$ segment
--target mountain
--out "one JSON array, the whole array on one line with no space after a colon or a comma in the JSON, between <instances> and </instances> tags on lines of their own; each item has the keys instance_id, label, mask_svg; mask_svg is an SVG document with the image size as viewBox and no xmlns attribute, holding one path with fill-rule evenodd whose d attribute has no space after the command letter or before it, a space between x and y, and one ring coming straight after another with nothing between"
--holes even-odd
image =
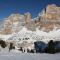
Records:
<instances>
[{"instance_id":1,"label":"mountain","mask_svg":"<svg viewBox=\"0 0 60 60\"><path fill-rule=\"evenodd\" d=\"M47 7L43 9L38 15L38 16L32 19L31 16L32 15L28 12L23 15L22 15L18 13L14 13L9 16L8 17L4 19L3 27L1 31L0 30L0 34L10 34L17 33L24 27L25 27L29 30L34 31L36 31L36 27L37 28L40 30L47 32L52 31L54 29L60 29L60 7L59 7L54 4L50 4L52 5L45 6Z\"/></svg>"},{"instance_id":2,"label":"mountain","mask_svg":"<svg viewBox=\"0 0 60 60\"><path fill-rule=\"evenodd\" d=\"M47 39L47 40L52 38L52 39L56 38L60 38L59 37L60 32L59 34L60 30L60 7L59 7L54 4L50 5L49 5L40 12L37 17L33 18L32 20L31 16L32 15L28 12L22 15L18 13L14 13L9 16L6 18L4 18L4 23L2 23L0 30L0 35L4 36L5 39L6 37L7 36L10 41L12 38L12 40L21 39L18 37L22 36L20 37L27 37L32 39L33 40L41 40L43 37L43 39Z\"/></svg>"},{"instance_id":3,"label":"mountain","mask_svg":"<svg viewBox=\"0 0 60 60\"><path fill-rule=\"evenodd\" d=\"M0 33L5 34L10 34L16 32L18 32L20 28L22 28L23 23L24 25L24 16L19 14L12 14L7 18L5 18L4 22L4 26L2 32Z\"/></svg>"},{"instance_id":4,"label":"mountain","mask_svg":"<svg viewBox=\"0 0 60 60\"><path fill-rule=\"evenodd\" d=\"M55 28L60 29L60 7L59 7L54 4L50 5L48 5L45 9L44 8L40 14L39 12L38 19L38 23L37 21L38 25L39 26L41 27L38 29L41 29L44 31L48 31L46 32L53 30Z\"/></svg>"}]
</instances>

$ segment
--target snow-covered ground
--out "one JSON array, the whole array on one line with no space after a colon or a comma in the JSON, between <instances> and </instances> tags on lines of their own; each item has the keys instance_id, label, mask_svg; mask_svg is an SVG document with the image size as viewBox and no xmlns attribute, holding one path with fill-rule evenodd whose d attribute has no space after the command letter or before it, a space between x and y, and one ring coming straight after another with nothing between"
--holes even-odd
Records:
<instances>
[{"instance_id":1,"label":"snow-covered ground","mask_svg":"<svg viewBox=\"0 0 60 60\"><path fill-rule=\"evenodd\" d=\"M4 54L5 53L1 54L0 55L0 60L60 60L60 53L58 54L39 54L33 53L35 54L25 53L8 53Z\"/></svg>"},{"instance_id":2,"label":"snow-covered ground","mask_svg":"<svg viewBox=\"0 0 60 60\"><path fill-rule=\"evenodd\" d=\"M21 38L21 41L20 42L24 40L22 38L27 38L25 37L30 38L29 41L40 40L44 41L45 42L46 42L52 39L55 40L59 40L60 42L60 29L58 30L54 30L49 32L49 33L41 31L37 29L37 30L33 32L28 30L25 28L22 29L22 30L17 33L9 35L0 35L0 39L1 38L4 40L15 40L15 41L20 39ZM49 54L41 53L43 54L39 53L40 54L32 53L34 54L30 53L20 53L22 52L15 50L11 50L9 53L8 49L2 49L0 52L0 60L60 60L60 53L56 54ZM27 39L27 41L28 41L28 40Z\"/></svg>"},{"instance_id":3,"label":"snow-covered ground","mask_svg":"<svg viewBox=\"0 0 60 60\"><path fill-rule=\"evenodd\" d=\"M14 49L9 52L8 48L3 49L3 48L0 47L1 48L0 53L0 60L60 60L60 53L55 54L51 54L41 53L22 53L21 51L15 50Z\"/></svg>"},{"instance_id":4,"label":"snow-covered ground","mask_svg":"<svg viewBox=\"0 0 60 60\"><path fill-rule=\"evenodd\" d=\"M0 35L0 39L1 38L4 40L16 40L14 41L19 40L20 42L19 38L20 39L23 41L22 37L23 38L30 38L30 40L33 39L31 40L35 40L47 42L51 40L53 40L57 41L55 40L60 41L60 29L56 30L55 29L52 31L48 32L48 33L41 30L36 29L36 31L31 31L26 28L27 27L22 27L24 28L22 29L17 33L14 33L10 35Z\"/></svg>"}]
</instances>

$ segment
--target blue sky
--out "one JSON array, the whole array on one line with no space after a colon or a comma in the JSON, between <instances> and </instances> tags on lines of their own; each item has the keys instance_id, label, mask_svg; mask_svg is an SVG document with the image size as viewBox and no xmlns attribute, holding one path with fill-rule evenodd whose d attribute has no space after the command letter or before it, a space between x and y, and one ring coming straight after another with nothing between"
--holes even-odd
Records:
<instances>
[{"instance_id":1,"label":"blue sky","mask_svg":"<svg viewBox=\"0 0 60 60\"><path fill-rule=\"evenodd\" d=\"M32 16L32 18L37 16L40 11L41 13L41 10L47 6L49 4L57 4L55 5L60 6L60 0L0 0L0 18L1 20L6 17L7 17L12 13L17 13L15 12L22 14L27 13L25 12L30 12Z\"/></svg>"}]
</instances>

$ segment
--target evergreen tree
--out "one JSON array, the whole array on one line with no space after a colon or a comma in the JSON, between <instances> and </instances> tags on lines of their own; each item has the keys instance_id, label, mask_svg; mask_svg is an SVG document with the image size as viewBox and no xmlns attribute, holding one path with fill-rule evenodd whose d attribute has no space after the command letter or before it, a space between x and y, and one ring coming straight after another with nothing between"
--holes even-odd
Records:
<instances>
[{"instance_id":1,"label":"evergreen tree","mask_svg":"<svg viewBox=\"0 0 60 60\"><path fill-rule=\"evenodd\" d=\"M0 44L2 48L5 48L7 46L5 41L1 40L0 39Z\"/></svg>"},{"instance_id":2,"label":"evergreen tree","mask_svg":"<svg viewBox=\"0 0 60 60\"><path fill-rule=\"evenodd\" d=\"M53 40L50 40L48 44L48 47L47 47L45 52L48 53L54 54L55 52L55 48Z\"/></svg>"}]
</instances>

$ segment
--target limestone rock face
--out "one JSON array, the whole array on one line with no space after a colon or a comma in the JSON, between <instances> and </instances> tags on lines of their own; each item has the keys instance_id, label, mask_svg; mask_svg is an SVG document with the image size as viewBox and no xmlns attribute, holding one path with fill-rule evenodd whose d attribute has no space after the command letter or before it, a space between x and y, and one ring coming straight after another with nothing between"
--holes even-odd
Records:
<instances>
[{"instance_id":1,"label":"limestone rock face","mask_svg":"<svg viewBox=\"0 0 60 60\"><path fill-rule=\"evenodd\" d=\"M32 15L28 12L24 14L25 20L24 18L25 23L25 27L29 30L35 31L36 29L36 28L33 22L35 21L32 21L31 16Z\"/></svg>"},{"instance_id":2,"label":"limestone rock face","mask_svg":"<svg viewBox=\"0 0 60 60\"><path fill-rule=\"evenodd\" d=\"M12 34L14 32L18 32L21 25L22 26L24 23L24 15L16 14L12 14L7 18L5 18L4 23L4 27L2 33L3 34Z\"/></svg>"},{"instance_id":3,"label":"limestone rock face","mask_svg":"<svg viewBox=\"0 0 60 60\"><path fill-rule=\"evenodd\" d=\"M48 5L42 12L39 16L40 20L40 25L39 23L40 29L46 30L44 31L49 31L54 29L54 27L60 28L60 7L58 7L54 4L50 5ZM39 19L38 18L38 20L39 20Z\"/></svg>"},{"instance_id":4,"label":"limestone rock face","mask_svg":"<svg viewBox=\"0 0 60 60\"><path fill-rule=\"evenodd\" d=\"M3 34L7 34L18 33L24 26L29 29L30 26L31 28L31 17L30 13L25 13L24 15L16 14L12 14L7 18L5 18L4 23L4 27L1 33Z\"/></svg>"},{"instance_id":5,"label":"limestone rock face","mask_svg":"<svg viewBox=\"0 0 60 60\"><path fill-rule=\"evenodd\" d=\"M38 28L41 30L49 32L50 31L54 29L54 28L59 29L60 29L60 7L59 7L54 4L50 5L49 5L41 11L37 17L33 19L31 18L31 14L28 12L23 15L19 14L20 13L12 14L9 16L7 17L9 18L5 18L2 31L0 31L0 34L8 34L17 33L24 27L26 27L28 30L35 31L37 27Z\"/></svg>"}]
</instances>

